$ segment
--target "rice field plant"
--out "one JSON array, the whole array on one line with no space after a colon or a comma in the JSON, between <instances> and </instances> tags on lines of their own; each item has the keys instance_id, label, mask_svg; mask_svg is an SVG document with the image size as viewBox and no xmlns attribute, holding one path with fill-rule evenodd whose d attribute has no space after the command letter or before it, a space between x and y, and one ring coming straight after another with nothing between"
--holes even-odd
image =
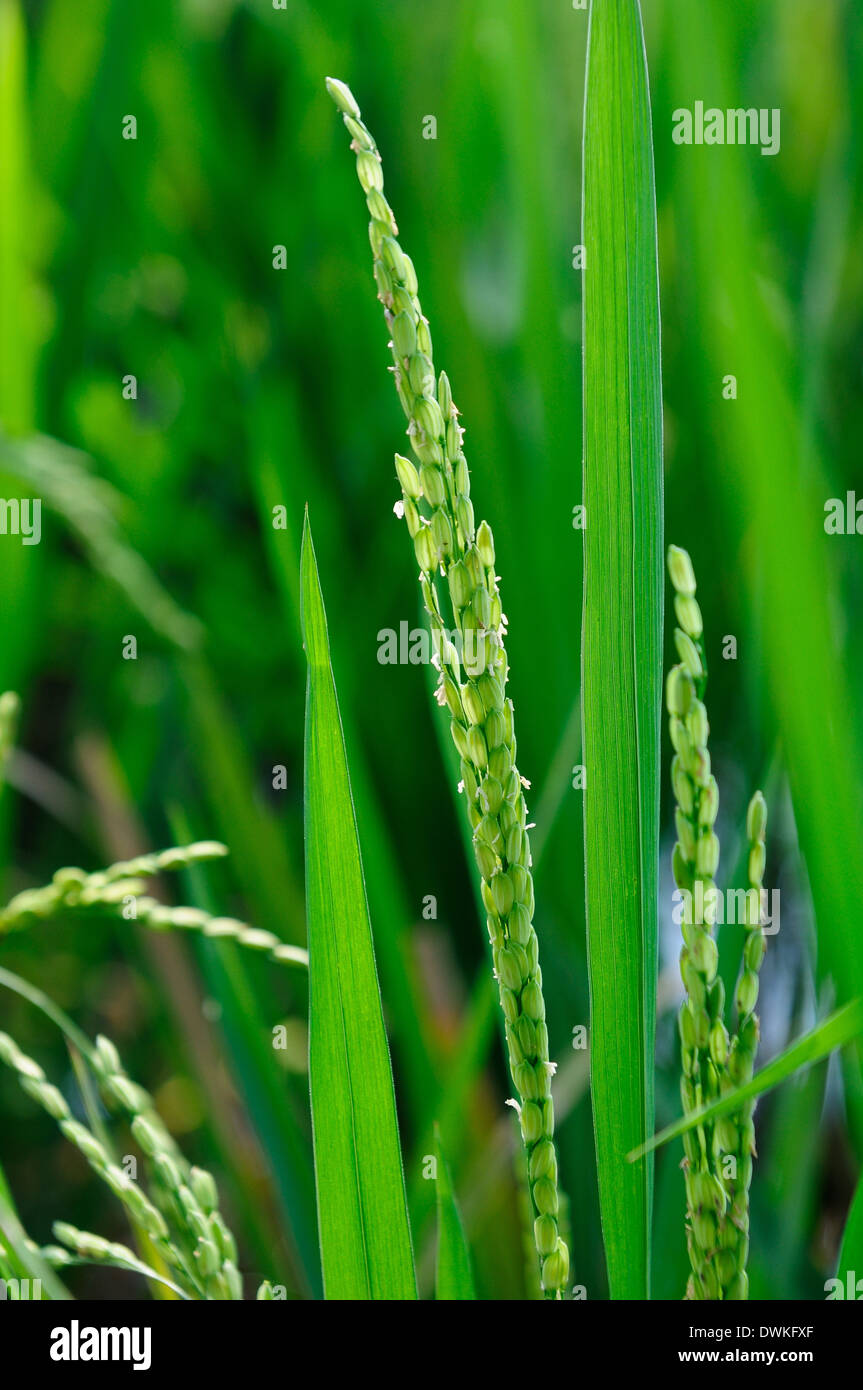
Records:
<instances>
[{"instance_id":1,"label":"rice field plant","mask_svg":"<svg viewBox=\"0 0 863 1390\"><path fill-rule=\"evenodd\" d=\"M369 229L377 287L391 341L395 385L408 422L407 432L419 466L396 453L395 467L403 496L398 506L414 545L424 605L435 644L436 702L449 711L451 736L461 760L459 789L465 797L503 1017L511 1076L519 1097L514 1102L525 1147L533 1229L544 1291L558 1299L569 1275L569 1254L558 1232L557 1159L553 1143L554 1113L538 938L533 927L534 893L525 791L530 785L517 768L514 704L506 695L508 664L505 647L506 620L502 610L492 530L485 520L476 525L458 410L445 372L435 379L430 331L417 296L417 279L413 264L396 239L398 228L384 194L380 155L351 92L339 79L327 78L327 87L345 121L371 219Z\"/></svg>"},{"instance_id":2,"label":"rice field plant","mask_svg":"<svg viewBox=\"0 0 863 1390\"><path fill-rule=\"evenodd\" d=\"M861 334L857 116L863 73L860 18L842 4L595 0L582 8L446 1L435 13L339 0L302 20L276 5L150 5L146 23L117 0L83 20L63 1L0 0L0 483L0 1222L0 1294L15 1300L36 1280L43 1301L783 1301L855 1298L863 1268L863 831L856 493L854 345ZM773 111L774 147L678 140L683 113Z\"/></svg>"},{"instance_id":3,"label":"rice field plant","mask_svg":"<svg viewBox=\"0 0 863 1390\"><path fill-rule=\"evenodd\" d=\"M705 698L707 675L702 616L696 597L695 575L688 552L671 546L667 563L675 593L675 641L681 660L668 672L667 695L671 740L675 750L671 768L677 835L673 858L674 878L683 901L681 973L687 996L679 1015L683 1075L681 1089L685 1112L691 1113L751 1079L760 1026L755 1009L766 940L761 923L767 811L763 795L757 790L749 804L746 823L747 864L743 919L746 937L734 998L737 1024L731 1036L725 1022L725 986L719 974L714 928L726 915L716 910L721 897L715 883L721 847L714 828L719 808L719 786L711 771ZM684 1138L689 1252L693 1273L687 1287L688 1298L740 1300L746 1298L750 1184L756 1148L752 1101L736 1114L688 1132Z\"/></svg>"}]
</instances>

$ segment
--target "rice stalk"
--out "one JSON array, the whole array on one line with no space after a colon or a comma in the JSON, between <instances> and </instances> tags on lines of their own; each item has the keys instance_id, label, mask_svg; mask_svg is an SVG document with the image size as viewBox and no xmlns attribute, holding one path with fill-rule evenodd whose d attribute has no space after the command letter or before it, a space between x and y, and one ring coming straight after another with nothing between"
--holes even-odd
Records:
<instances>
[{"instance_id":1,"label":"rice stalk","mask_svg":"<svg viewBox=\"0 0 863 1390\"><path fill-rule=\"evenodd\" d=\"M94 1233L83 1231L66 1222L56 1220L52 1225L52 1231L56 1239L63 1242L68 1249L55 1245L47 1245L40 1248L33 1243L33 1248L52 1269L65 1269L84 1264L94 1264L137 1273L169 1289L185 1301L190 1297L181 1287L147 1264L121 1243L110 1241Z\"/></svg>"},{"instance_id":2,"label":"rice stalk","mask_svg":"<svg viewBox=\"0 0 863 1390\"><path fill-rule=\"evenodd\" d=\"M180 869L226 856L228 848L216 841L203 841L115 863L104 870L92 874L71 865L57 870L50 884L18 893L0 912L0 936L67 914L106 913L121 920L131 920L156 931L177 930L199 932L208 939L231 940L246 948L263 954L276 963L307 968L308 952L282 942L274 933L256 928L234 918L216 916L198 908L167 906L144 893L145 879L166 871Z\"/></svg>"},{"instance_id":3,"label":"rice stalk","mask_svg":"<svg viewBox=\"0 0 863 1390\"><path fill-rule=\"evenodd\" d=\"M14 1072L23 1090L56 1121L65 1138L78 1149L96 1175L110 1187L124 1207L132 1223L144 1231L168 1266L174 1268L184 1281L195 1282L179 1247L170 1237L168 1227L161 1213L141 1187L114 1162L103 1144L85 1125L74 1119L62 1092L47 1080L41 1066L22 1052L8 1034L0 1033L0 1060ZM194 1284L195 1293L201 1294L200 1287Z\"/></svg>"},{"instance_id":4,"label":"rice stalk","mask_svg":"<svg viewBox=\"0 0 863 1390\"><path fill-rule=\"evenodd\" d=\"M751 800L746 821L749 847L743 963L735 994L739 1022L732 1040L725 1025L725 987L718 973L718 949L715 937L719 895L715 880L720 860L720 844L714 828L719 806L719 790L712 772L708 746L709 726L704 699L708 674L701 612L697 601L695 576L688 552L671 545L668 552L668 568L675 594L675 643L681 661L670 670L666 690L671 740L675 751L671 769L677 836L672 863L674 878L682 900L681 974L687 996L679 1012L682 1065L681 1095L685 1114L694 1114L751 1079L759 1033L758 1019L754 1012L766 939L760 925L766 807L760 791ZM687 1288L688 1299L743 1299L747 1298L748 1192L755 1150L752 1100L734 1114L701 1123L683 1135L687 1210L687 1241L692 1272Z\"/></svg>"},{"instance_id":5,"label":"rice stalk","mask_svg":"<svg viewBox=\"0 0 863 1390\"><path fill-rule=\"evenodd\" d=\"M80 1151L94 1173L117 1195L133 1227L146 1236L186 1296L199 1299L236 1300L243 1297L235 1240L219 1211L216 1184L209 1171L189 1166L159 1117L149 1094L126 1075L114 1044L100 1036L87 1055L105 1097L130 1120L132 1133L146 1157L151 1183L150 1193L115 1162L105 1142L73 1116L63 1093L47 1079L40 1065L20 1050L10 1035L0 1032L0 1060L15 1073L22 1089L56 1121L63 1136ZM109 1253L107 1242L100 1248L101 1237L87 1236L91 1255ZM67 1235L75 1228L64 1227Z\"/></svg>"},{"instance_id":6,"label":"rice stalk","mask_svg":"<svg viewBox=\"0 0 863 1390\"><path fill-rule=\"evenodd\" d=\"M421 310L415 266L399 245L395 217L384 195L380 154L345 83L328 77L327 88L344 119L368 207L375 280L390 335L394 377L416 463L396 453L395 467L403 496L397 510L406 522L420 570L421 590L434 641L439 679L435 698L449 710L453 740L461 759L461 772L505 1026L510 1072L520 1100L515 1101L526 1151L535 1242L546 1297L560 1297L569 1275L569 1253L557 1230L559 1201L548 1039L537 937L533 927L534 895L524 787L530 786L517 770L513 701L507 697L506 616L502 613L492 531L485 520L476 525L458 414L445 373L436 378L428 322ZM454 626L445 624L444 609L452 613Z\"/></svg>"}]
</instances>

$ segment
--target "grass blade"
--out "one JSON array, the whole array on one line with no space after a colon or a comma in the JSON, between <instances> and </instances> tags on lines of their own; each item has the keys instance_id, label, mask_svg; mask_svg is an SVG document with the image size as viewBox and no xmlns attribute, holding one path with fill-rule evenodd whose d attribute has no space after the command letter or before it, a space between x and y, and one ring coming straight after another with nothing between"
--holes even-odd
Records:
<instances>
[{"instance_id":1,"label":"grass blade","mask_svg":"<svg viewBox=\"0 0 863 1390\"><path fill-rule=\"evenodd\" d=\"M4 212L0 229L0 415L7 429L20 434L31 428L35 410L37 344L34 333L32 256L32 188L26 91L27 73L27 42L22 10L18 0L0 0L0 199Z\"/></svg>"},{"instance_id":2,"label":"grass blade","mask_svg":"<svg viewBox=\"0 0 863 1390\"><path fill-rule=\"evenodd\" d=\"M439 1126L435 1125L435 1154L437 1162L436 1185L438 1232L438 1244L436 1274L436 1300L441 1301L460 1301L476 1299L469 1252L446 1160L441 1143Z\"/></svg>"},{"instance_id":3,"label":"grass blade","mask_svg":"<svg viewBox=\"0 0 863 1390\"><path fill-rule=\"evenodd\" d=\"M851 1296L856 1298L856 1281L861 1277L859 1271L863 1270L863 1176L861 1176L853 1198L844 1229L838 1263L837 1276L847 1287L848 1275L852 1273L855 1291Z\"/></svg>"},{"instance_id":4,"label":"grass blade","mask_svg":"<svg viewBox=\"0 0 863 1390\"><path fill-rule=\"evenodd\" d=\"M28 114L27 30L19 0L0 0L0 245L0 421L5 432L20 436L33 428L36 411L39 313L33 250L38 240ZM44 565L35 553L38 546L5 546L0 577L0 607L4 615L4 632L0 655L0 689L13 688L24 694L36 652ZM8 499L17 495L16 485L0 459L0 496ZM4 810L0 822L3 867L7 863L8 810Z\"/></svg>"},{"instance_id":5,"label":"grass blade","mask_svg":"<svg viewBox=\"0 0 863 1390\"><path fill-rule=\"evenodd\" d=\"M232 860L243 892L251 906L256 925L272 930L288 943L304 945L302 891L276 818L259 796L249 751L220 692L213 671L203 658L193 658L183 662L182 671L188 693L187 726L203 774L212 815L221 838L231 846Z\"/></svg>"},{"instance_id":6,"label":"grass blade","mask_svg":"<svg viewBox=\"0 0 863 1390\"><path fill-rule=\"evenodd\" d=\"M50 1266L45 1263L38 1251L29 1240L19 1219L2 1165L0 1165L0 1278L7 1281L41 1279L43 1297L49 1300L69 1300L71 1296Z\"/></svg>"},{"instance_id":7,"label":"grass blade","mask_svg":"<svg viewBox=\"0 0 863 1390\"><path fill-rule=\"evenodd\" d=\"M319 1223L325 1294L330 1299L415 1299L417 1295L389 1051L386 1037L347 760L330 655L326 619L311 535L306 517L301 564L303 634L308 663L305 757L306 888L310 974L310 1079Z\"/></svg>"},{"instance_id":8,"label":"grass blade","mask_svg":"<svg viewBox=\"0 0 863 1390\"><path fill-rule=\"evenodd\" d=\"M376 953L382 989L388 1003L388 1028L396 1070L402 1081L403 1121L421 1131L430 1131L440 1086L438 1048L420 978L410 950L406 926L412 915L403 884L404 866L394 844L369 768L349 696L343 700L342 717L346 746L350 751L352 793L361 834L361 844L371 916L376 923ZM252 484L258 497L261 530L289 632L300 634L299 531L295 537L293 515L301 516L299 480L304 469L311 472L294 393L281 389L259 402L250 417L250 453L252 457ZM289 525L283 530L272 527L273 506L285 504ZM313 489L309 502L316 514L327 505L324 490ZM335 545L347 544L345 535ZM414 1208L410 1212L417 1231Z\"/></svg>"},{"instance_id":9,"label":"grass blade","mask_svg":"<svg viewBox=\"0 0 863 1390\"><path fill-rule=\"evenodd\" d=\"M834 1050L850 1043L863 1032L863 999L858 999L837 1011L778 1055L750 1080L710 1105L697 1110L667 1126L642 1145L634 1149L627 1157L633 1163L699 1124L709 1123L722 1116L736 1111L747 1101L765 1093L804 1067L822 1059Z\"/></svg>"},{"instance_id":10,"label":"grass blade","mask_svg":"<svg viewBox=\"0 0 863 1390\"><path fill-rule=\"evenodd\" d=\"M219 1006L219 1019L226 1043L226 1054L267 1164L272 1173L278 1209L267 1198L260 1182L255 1183L255 1209L251 1220L269 1264L264 1266L272 1282L285 1283L280 1271L286 1242L291 1270L303 1292L316 1299L322 1297L310 1136L306 1124L305 1098L301 1096L300 1078L287 1078L274 1067L272 1042L263 1024L269 1013L239 948L234 941L202 939L192 942L209 990ZM185 896L193 905L210 912L216 908L213 893L199 865L190 865L185 874L188 890ZM177 842L191 838L190 818L176 808L170 815L171 832ZM234 1176L235 1202L242 1199L243 1173L238 1158L227 1146L225 1156ZM281 1230L281 1241L274 1235Z\"/></svg>"},{"instance_id":11,"label":"grass blade","mask_svg":"<svg viewBox=\"0 0 863 1390\"><path fill-rule=\"evenodd\" d=\"M611 1297L645 1299L649 1292L650 1164L627 1167L624 1154L652 1128L656 961L662 600L662 434L656 224L649 93L638 0L594 0L590 20L585 110L583 240L586 250L584 289L584 600L582 650L586 887L591 1014L591 1073L602 1220Z\"/></svg>"},{"instance_id":12,"label":"grass blade","mask_svg":"<svg viewBox=\"0 0 863 1390\"><path fill-rule=\"evenodd\" d=\"M26 1233L20 1223L11 1202L0 1189L0 1252L5 1257L3 1262L11 1273L5 1279L25 1280L40 1283L42 1297L48 1301L71 1301L71 1295L42 1256L40 1251L29 1242Z\"/></svg>"},{"instance_id":13,"label":"grass blade","mask_svg":"<svg viewBox=\"0 0 863 1390\"><path fill-rule=\"evenodd\" d=\"M111 486L95 475L89 457L46 435L31 435L25 438L8 437L0 431L0 469L62 518L84 549L95 572L117 585L133 608L150 624L152 630L184 650L198 649L204 631L198 620L177 605L139 553L126 540L115 516L123 500Z\"/></svg>"}]
</instances>

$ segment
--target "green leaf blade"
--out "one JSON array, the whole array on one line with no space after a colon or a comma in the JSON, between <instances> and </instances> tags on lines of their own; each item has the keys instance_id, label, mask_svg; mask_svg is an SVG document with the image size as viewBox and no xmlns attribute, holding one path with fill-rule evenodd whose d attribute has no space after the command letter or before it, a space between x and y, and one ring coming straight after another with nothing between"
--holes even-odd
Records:
<instances>
[{"instance_id":1,"label":"green leaf blade","mask_svg":"<svg viewBox=\"0 0 863 1390\"><path fill-rule=\"evenodd\" d=\"M326 619L311 535L306 517L301 564L303 633L308 663L305 752L306 889L310 967L310 1082L320 1237L325 1294L328 1299L415 1299L417 1295L389 1051L386 1037L347 760L329 648Z\"/></svg>"},{"instance_id":2,"label":"green leaf blade","mask_svg":"<svg viewBox=\"0 0 863 1390\"><path fill-rule=\"evenodd\" d=\"M841 1244L837 1272L837 1276L845 1287L850 1287L848 1276L851 1274L856 1296L856 1282L861 1276L860 1271L863 1271L863 1176L860 1177L846 1221Z\"/></svg>"},{"instance_id":3,"label":"green leaf blade","mask_svg":"<svg viewBox=\"0 0 863 1390\"><path fill-rule=\"evenodd\" d=\"M435 1125L436 1189L438 1231L438 1245L436 1269L436 1301L474 1301L476 1297L470 1255L445 1156L441 1143L439 1126Z\"/></svg>"},{"instance_id":4,"label":"green leaf blade","mask_svg":"<svg viewBox=\"0 0 863 1390\"><path fill-rule=\"evenodd\" d=\"M649 1161L627 1171L626 1151L652 1128L657 923L662 614L662 418L657 244L649 91L638 0L593 0L589 31L584 143L583 241L586 254L584 281L584 597L582 649L586 896L591 1012L591 1072L602 1221L612 1299L648 1298L652 1171Z\"/></svg>"},{"instance_id":5,"label":"green leaf blade","mask_svg":"<svg viewBox=\"0 0 863 1390\"><path fill-rule=\"evenodd\" d=\"M819 1061L836 1049L847 1045L863 1033L863 999L858 999L836 1011L774 1058L750 1080L709 1105L682 1117L656 1134L628 1155L630 1162L636 1162L662 1145L681 1136L697 1125L711 1122L740 1108L742 1104L767 1092L804 1067Z\"/></svg>"}]
</instances>

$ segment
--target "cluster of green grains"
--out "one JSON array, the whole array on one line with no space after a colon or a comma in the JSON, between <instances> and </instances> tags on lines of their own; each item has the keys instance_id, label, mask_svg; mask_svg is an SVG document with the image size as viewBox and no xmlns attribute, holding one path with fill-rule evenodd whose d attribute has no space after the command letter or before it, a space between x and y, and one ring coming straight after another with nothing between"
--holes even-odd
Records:
<instances>
[{"instance_id":1,"label":"cluster of green grains","mask_svg":"<svg viewBox=\"0 0 863 1390\"><path fill-rule=\"evenodd\" d=\"M208 938L232 940L248 949L261 952L277 963L307 967L308 955L305 950L281 942L275 934L255 928L234 918L217 917L196 908L167 906L144 894L144 880L160 873L223 857L229 852L223 844L208 841L141 856L133 860L114 864L105 870L90 874L77 867L63 867L56 872L51 883L41 888L25 890L14 897L0 913L0 935L69 913L106 913L124 919L130 918L153 930L199 931ZM134 898L134 915L128 908Z\"/></svg>"},{"instance_id":2,"label":"cluster of green grains","mask_svg":"<svg viewBox=\"0 0 863 1390\"><path fill-rule=\"evenodd\" d=\"M16 1073L21 1086L57 1123L62 1133L82 1154L96 1175L109 1186L123 1205L134 1228L145 1234L180 1286L190 1297L202 1299L242 1299L242 1285L236 1264L236 1246L218 1210L215 1184L211 1174L188 1166L156 1114L151 1097L125 1075L114 1045L101 1037L89 1058L105 1095L111 1097L132 1120L132 1131L151 1163L154 1179L154 1199L118 1164L100 1139L73 1117L61 1090L48 1082L40 1065L21 1052L9 1035L0 1032L0 1060Z\"/></svg>"},{"instance_id":3,"label":"cluster of green grains","mask_svg":"<svg viewBox=\"0 0 863 1390\"><path fill-rule=\"evenodd\" d=\"M536 1248L540 1257L542 1286L548 1296L559 1296L568 1279L569 1253L558 1231L558 1192L548 1040L537 939L533 926L534 898L523 779L517 770L512 701L506 695L508 668L492 531L485 520L476 526L461 430L446 374L436 379L429 328L418 298L415 268L396 240L398 227L384 194L380 155L348 87L332 78L326 83L348 129L369 211L374 273L391 341L395 381L416 462L396 454L396 470L403 494L400 507L414 546L439 669L438 702L449 709L453 739L458 751L506 1031L511 1073L520 1098L520 1123L527 1154ZM442 604L449 602L454 626L446 628Z\"/></svg>"},{"instance_id":4,"label":"cluster of green grains","mask_svg":"<svg viewBox=\"0 0 863 1390\"><path fill-rule=\"evenodd\" d=\"M728 1050L728 1038L723 1021L725 988L717 975L718 952L713 933L714 913L705 907L719 862L719 843L713 827L718 809L718 791L707 746L709 727L703 698L706 682L701 613L695 597L695 580L688 554L670 546L668 564L675 595L675 641L682 663L672 668L667 681L667 702L674 755L671 774L676 804L677 841L672 859L676 886L686 894L682 925L683 943L679 962L687 996L679 1015L682 1061L682 1100L687 1114L718 1098ZM727 1204L726 1191L714 1172L713 1126L700 1126L684 1136L689 1250L693 1273L691 1291L696 1298L719 1298L721 1287L713 1264L718 1232Z\"/></svg>"},{"instance_id":5,"label":"cluster of green grains","mask_svg":"<svg viewBox=\"0 0 863 1390\"><path fill-rule=\"evenodd\" d=\"M14 1041L6 1033L0 1033L0 1060L16 1072L22 1088L56 1121L62 1133L82 1154L92 1169L115 1193L125 1208L132 1223L146 1234L167 1264L175 1269L183 1270L183 1262L179 1251L171 1240L164 1218L140 1186L116 1164L100 1140L84 1125L73 1118L65 1098L57 1087L48 1082L42 1069L34 1060L21 1053Z\"/></svg>"},{"instance_id":6,"label":"cluster of green grains","mask_svg":"<svg viewBox=\"0 0 863 1390\"><path fill-rule=\"evenodd\" d=\"M308 968L308 952L304 949L283 943L274 933L253 927L234 918L215 916L196 908L167 906L150 897L142 896L136 899L136 920L150 929L159 931L174 930L199 932L208 939L231 940L244 948L260 952L276 963Z\"/></svg>"},{"instance_id":7,"label":"cluster of green grains","mask_svg":"<svg viewBox=\"0 0 863 1390\"><path fill-rule=\"evenodd\" d=\"M184 1258L185 1267L208 1299L223 1300L242 1299L242 1282L238 1271L236 1243L219 1210L216 1184L211 1174L203 1169L189 1166L159 1117L149 1094L130 1079L123 1069L116 1048L107 1038L99 1036L91 1061L103 1094L123 1111L131 1123L132 1133L149 1161L156 1203L169 1226Z\"/></svg>"},{"instance_id":8,"label":"cluster of green grains","mask_svg":"<svg viewBox=\"0 0 863 1390\"><path fill-rule=\"evenodd\" d=\"M707 679L702 620L691 561L686 551L670 546L667 565L675 593L675 642L681 662L669 672L666 694L674 756L671 771L677 838L672 861L676 885L684 894L680 967L687 996L679 1013L682 1065L681 1093L685 1113L691 1113L729 1093L753 1067L759 1024L753 1012L758 993L758 972L764 953L764 936L760 926L760 889L764 868L765 803L759 791L751 801L747 823L750 846L744 962L736 993L739 1021L736 1036L731 1040L724 1022L725 991L718 969L718 951L714 935L720 845L714 829L719 803L718 786L711 772L708 744L709 727L704 700ZM745 1112L695 1127L684 1136L688 1225L687 1240L692 1271L686 1296L700 1300L739 1299L747 1297L745 1265L748 1248L748 1190L754 1145L751 1105Z\"/></svg>"},{"instance_id":9,"label":"cluster of green grains","mask_svg":"<svg viewBox=\"0 0 863 1390\"><path fill-rule=\"evenodd\" d=\"M111 1267L129 1270L168 1284L177 1292L188 1298L180 1286L169 1280L141 1260L129 1247L117 1242L110 1241L94 1233L81 1230L67 1222L57 1221L52 1224L53 1236L63 1245L47 1245L40 1248L35 1242L28 1242L28 1246L53 1268L61 1270L82 1262L103 1264Z\"/></svg>"},{"instance_id":10,"label":"cluster of green grains","mask_svg":"<svg viewBox=\"0 0 863 1390\"><path fill-rule=\"evenodd\" d=\"M89 874L78 867L64 867L56 871L50 884L18 893L0 913L0 935L50 919L70 910L120 912L129 898L137 898L144 890L143 880L164 871L177 870L197 863L224 857L228 852L225 846L217 842L206 841L142 856L130 861L120 862L105 870Z\"/></svg>"},{"instance_id":11,"label":"cluster of green grains","mask_svg":"<svg viewBox=\"0 0 863 1390\"><path fill-rule=\"evenodd\" d=\"M96 1234L83 1231L67 1222L57 1221L52 1224L52 1233L67 1249L55 1246L42 1247L40 1252L52 1266L60 1268L74 1261L74 1256L70 1254L70 1250L83 1259L109 1263L135 1265L138 1259L129 1248L117 1242L111 1242Z\"/></svg>"},{"instance_id":12,"label":"cluster of green grains","mask_svg":"<svg viewBox=\"0 0 863 1390\"><path fill-rule=\"evenodd\" d=\"M65 1251L61 1245L45 1245L38 1251L53 1269L63 1269L65 1265L75 1264L75 1255L82 1259L89 1259L109 1265L125 1265L132 1269L140 1268L140 1262L134 1251L114 1240L107 1240L102 1236L96 1236L88 1230L80 1230L66 1220L56 1220L51 1227L55 1237L69 1247ZM74 1251L74 1256L68 1253Z\"/></svg>"},{"instance_id":13,"label":"cluster of green grains","mask_svg":"<svg viewBox=\"0 0 863 1390\"><path fill-rule=\"evenodd\" d=\"M761 924L761 892L765 867L766 804L760 790L752 798L747 813L748 864L746 918L746 936L740 972L735 991L737 1029L730 1046L726 1076L723 1080L723 1091L743 1084L752 1078L759 1037L759 1021L755 1011L759 987L759 970L765 954L766 940ZM749 1245L749 1190L756 1151L754 1124L755 1099L746 1102L737 1114L728 1118L735 1128L726 1135L729 1153L735 1160L727 1180L729 1203L723 1234L726 1267L721 1271L727 1282L727 1298L744 1299L749 1295L746 1268Z\"/></svg>"}]
</instances>

